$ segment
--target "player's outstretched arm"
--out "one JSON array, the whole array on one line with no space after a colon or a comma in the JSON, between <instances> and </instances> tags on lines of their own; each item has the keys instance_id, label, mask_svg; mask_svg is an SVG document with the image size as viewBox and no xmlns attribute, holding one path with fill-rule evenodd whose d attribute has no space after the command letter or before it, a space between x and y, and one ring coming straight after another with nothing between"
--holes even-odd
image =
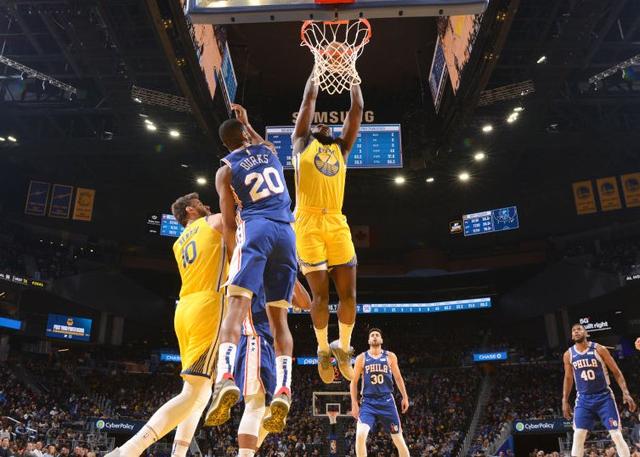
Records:
<instances>
[{"instance_id":1,"label":"player's outstretched arm","mask_svg":"<svg viewBox=\"0 0 640 457\"><path fill-rule=\"evenodd\" d=\"M564 419L570 420L572 416L572 410L570 405L569 400L570 395L573 388L573 370L572 366L570 362L570 355L569 351L566 351L563 356L564 371L563 386L562 408Z\"/></svg>"},{"instance_id":2,"label":"player's outstretched arm","mask_svg":"<svg viewBox=\"0 0 640 457\"><path fill-rule=\"evenodd\" d=\"M354 367L354 374L350 384L351 408L351 415L358 420L359 414L358 389L358 383L361 379L364 367L364 357L362 353L356 359Z\"/></svg>"},{"instance_id":3,"label":"player's outstretched arm","mask_svg":"<svg viewBox=\"0 0 640 457\"><path fill-rule=\"evenodd\" d=\"M607 348L598 344L596 346L596 350L603 360L608 368L613 374L623 393L623 403L627 405L630 411L634 412L636 408L636 404L630 394L624 377L616 362L611 355Z\"/></svg>"},{"instance_id":4,"label":"player's outstretched arm","mask_svg":"<svg viewBox=\"0 0 640 457\"><path fill-rule=\"evenodd\" d=\"M222 217L221 213L215 213L217 214L212 214L206 217L206 220L209 226L213 229L221 233L223 233L223 226Z\"/></svg>"},{"instance_id":5,"label":"player's outstretched arm","mask_svg":"<svg viewBox=\"0 0 640 457\"><path fill-rule=\"evenodd\" d=\"M388 352L388 356L391 363L391 368L394 380L402 396L402 401L401 408L403 415L408 410L409 406L409 399L403 377L402 377L398 362L397 356L393 352Z\"/></svg>"},{"instance_id":6,"label":"player's outstretched arm","mask_svg":"<svg viewBox=\"0 0 640 457\"><path fill-rule=\"evenodd\" d=\"M235 248L235 235L237 227L236 222L235 200L231 188L231 182L232 174L230 166L224 165L217 170L216 177L216 189L219 196L219 201L222 217L222 228L223 238L228 250L228 255L230 260Z\"/></svg>"},{"instance_id":7,"label":"player's outstretched arm","mask_svg":"<svg viewBox=\"0 0 640 457\"><path fill-rule=\"evenodd\" d=\"M352 85L350 93L351 99L351 106L345 120L340 138L341 140L341 146L343 155L346 159L356 141L361 124L364 110L364 102L360 84Z\"/></svg>"},{"instance_id":8,"label":"player's outstretched arm","mask_svg":"<svg viewBox=\"0 0 640 457\"><path fill-rule=\"evenodd\" d=\"M261 144L265 143L265 140L254 130L249 121L248 116L247 110L242 106L238 104L232 103L231 106L232 111L235 113L237 119L242 122L245 128L251 139L251 143L254 145Z\"/></svg>"},{"instance_id":9,"label":"player's outstretched arm","mask_svg":"<svg viewBox=\"0 0 640 457\"><path fill-rule=\"evenodd\" d=\"M292 135L293 153L295 154L301 151L305 146L310 134L311 123L315 112L316 101L318 94L318 88L313 79L313 71L307 81L304 91L303 99L297 117L294 131Z\"/></svg>"}]
</instances>

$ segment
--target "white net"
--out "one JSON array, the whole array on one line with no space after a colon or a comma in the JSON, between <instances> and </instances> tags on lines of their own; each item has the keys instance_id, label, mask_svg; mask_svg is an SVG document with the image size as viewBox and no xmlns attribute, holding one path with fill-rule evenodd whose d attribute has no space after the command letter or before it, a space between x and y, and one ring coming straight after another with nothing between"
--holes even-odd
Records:
<instances>
[{"instance_id":1,"label":"white net","mask_svg":"<svg viewBox=\"0 0 640 457\"><path fill-rule=\"evenodd\" d=\"M350 89L353 84L360 84L361 80L356 69L356 62L364 47L369 42L371 35L371 26L365 18L353 22L345 21L321 22L305 21L301 30L302 46L307 46L312 52L315 62L313 75L314 81L321 89L330 94L338 94Z\"/></svg>"}]
</instances>

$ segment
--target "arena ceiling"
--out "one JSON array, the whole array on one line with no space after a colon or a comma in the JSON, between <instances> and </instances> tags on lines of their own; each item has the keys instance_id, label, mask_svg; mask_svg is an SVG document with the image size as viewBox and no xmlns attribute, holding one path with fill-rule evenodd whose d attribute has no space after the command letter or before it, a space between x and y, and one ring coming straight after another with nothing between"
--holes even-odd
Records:
<instances>
[{"instance_id":1,"label":"arena ceiling","mask_svg":"<svg viewBox=\"0 0 640 457\"><path fill-rule=\"evenodd\" d=\"M532 80L536 91L529 95L478 107L476 93L454 101L455 117L447 119L435 114L426 80L436 36L435 19L374 20L374 39L361 58L360 67L367 102L380 122L403 122L407 186L401 189L392 182L398 171L352 172L349 178L346 211L354 222L363 224L375 219L391 237L448 241L447 223L461 214L507 204L522 204L532 219L554 214L547 227L520 233L531 238L576 229L584 220L576 221L569 190L572 180L629 171L637 162L635 147L640 126L639 83L616 74L594 86L587 83L588 77L640 52L640 4L631 0L511 0L494 0L490 12L513 11L513 22L503 43L476 51L483 56L491 54L496 63L484 90ZM0 133L16 135L18 143L0 145L1 176L14 195L23 195L25 181L32 178L97 188L103 197L100 224L115 237L134 236L112 227L119 220L142 221L146 213L165 208L175 195L194 189L196 176L213 176L221 149L212 137L216 122L204 127L195 115L136 103L131 96L132 85L185 97L176 75L174 58L169 57L154 26L154 14L168 14L168 0L10 0L0 8L0 54L79 89L74 97L21 71L0 65ZM296 109L312 61L307 50L298 46L297 23L230 26L226 31L240 85L239 100L247 105L258 127L288 121ZM321 109L347 109L348 97L321 100ZM516 105L525 108L517 122L507 125L506 118ZM458 182L457 173L467 169L473 177L467 186ZM473 162L472 155L481 148L489 157L484 163ZM406 219L379 220L379 214L402 214ZM148 132L144 119L153 119L160 132ZM172 127L182 132L179 140L170 139L166 133ZM463 82L478 91L485 82L473 79ZM209 201L216 198L210 186L199 189ZM490 122L495 128L488 136L480 128ZM21 204L4 203L5 208L21 208ZM436 177L432 186L425 183L426 177Z\"/></svg>"}]
</instances>

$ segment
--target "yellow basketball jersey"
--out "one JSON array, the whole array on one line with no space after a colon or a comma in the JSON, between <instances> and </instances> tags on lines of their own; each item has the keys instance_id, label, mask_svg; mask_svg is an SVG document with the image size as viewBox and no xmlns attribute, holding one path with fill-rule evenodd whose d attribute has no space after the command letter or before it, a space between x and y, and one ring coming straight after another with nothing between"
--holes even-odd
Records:
<instances>
[{"instance_id":1,"label":"yellow basketball jersey","mask_svg":"<svg viewBox=\"0 0 640 457\"><path fill-rule=\"evenodd\" d=\"M217 292L224 282L228 267L222 235L207 223L206 218L202 217L188 225L173 246L174 255L178 266L182 282L180 293L181 298L189 294L200 292Z\"/></svg>"},{"instance_id":2,"label":"yellow basketball jersey","mask_svg":"<svg viewBox=\"0 0 640 457\"><path fill-rule=\"evenodd\" d=\"M309 207L341 212L343 204L346 175L346 165L339 144L324 145L314 138L309 145L300 153L293 157L293 163L295 171L296 193L296 208L302 208Z\"/></svg>"}]
</instances>

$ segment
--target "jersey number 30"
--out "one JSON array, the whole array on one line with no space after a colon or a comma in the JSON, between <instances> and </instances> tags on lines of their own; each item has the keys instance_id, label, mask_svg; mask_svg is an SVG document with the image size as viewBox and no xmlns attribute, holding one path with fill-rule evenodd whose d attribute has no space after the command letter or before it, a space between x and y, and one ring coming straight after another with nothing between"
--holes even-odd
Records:
<instances>
[{"instance_id":1,"label":"jersey number 30","mask_svg":"<svg viewBox=\"0 0 640 457\"><path fill-rule=\"evenodd\" d=\"M585 381L590 381L595 380L595 374L594 370L584 370L580 373L580 377Z\"/></svg>"},{"instance_id":2,"label":"jersey number 30","mask_svg":"<svg viewBox=\"0 0 640 457\"><path fill-rule=\"evenodd\" d=\"M370 378L371 382L371 384L375 385L378 384L383 384L384 382L384 375L382 374L372 374Z\"/></svg>"},{"instance_id":3,"label":"jersey number 30","mask_svg":"<svg viewBox=\"0 0 640 457\"><path fill-rule=\"evenodd\" d=\"M250 192L250 196L253 202L255 202L275 194L280 194L284 192L285 186L281 179L280 175L276 169L272 167L266 167L262 173L254 172L246 175L245 180L245 185L251 186ZM266 183L266 188L262 185Z\"/></svg>"}]
</instances>

